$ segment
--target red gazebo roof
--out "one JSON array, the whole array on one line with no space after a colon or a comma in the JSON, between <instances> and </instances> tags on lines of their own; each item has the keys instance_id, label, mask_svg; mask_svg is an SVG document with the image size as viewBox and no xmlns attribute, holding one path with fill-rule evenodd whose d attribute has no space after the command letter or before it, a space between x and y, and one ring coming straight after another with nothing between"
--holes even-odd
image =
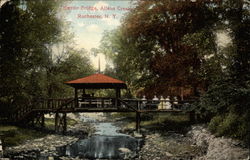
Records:
<instances>
[{"instance_id":1,"label":"red gazebo roof","mask_svg":"<svg viewBox=\"0 0 250 160\"><path fill-rule=\"evenodd\" d=\"M70 81L64 83L76 88L79 88L77 89L84 88L94 89L109 88L127 88L126 83L122 81L108 76L103 74L97 73L99 74L95 74L85 77Z\"/></svg>"}]
</instances>

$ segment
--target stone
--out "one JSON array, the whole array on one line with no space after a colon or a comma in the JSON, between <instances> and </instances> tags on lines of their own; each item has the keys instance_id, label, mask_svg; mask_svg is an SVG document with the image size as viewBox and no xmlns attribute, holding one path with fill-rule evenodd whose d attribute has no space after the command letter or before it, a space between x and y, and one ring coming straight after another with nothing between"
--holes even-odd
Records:
<instances>
[{"instance_id":1,"label":"stone","mask_svg":"<svg viewBox=\"0 0 250 160\"><path fill-rule=\"evenodd\" d=\"M196 126L191 128L193 129L188 133L189 137L190 135L194 141L195 144L201 147L206 150L205 155L198 157L194 158L197 160L204 160L202 159L210 160L214 159L221 160L228 160L243 159L247 159L248 154L248 150L246 149L241 148L235 145L235 144L239 144L239 141L236 141L229 138L221 137L216 137L209 132L204 126Z\"/></svg>"},{"instance_id":2,"label":"stone","mask_svg":"<svg viewBox=\"0 0 250 160\"><path fill-rule=\"evenodd\" d=\"M119 148L118 150L124 153L130 153L132 151L130 149L126 148Z\"/></svg>"},{"instance_id":3,"label":"stone","mask_svg":"<svg viewBox=\"0 0 250 160\"><path fill-rule=\"evenodd\" d=\"M54 160L54 158L52 157L48 157L48 160Z\"/></svg>"},{"instance_id":4,"label":"stone","mask_svg":"<svg viewBox=\"0 0 250 160\"><path fill-rule=\"evenodd\" d=\"M143 135L135 131L133 134L134 137L137 138L142 138L143 136Z\"/></svg>"},{"instance_id":5,"label":"stone","mask_svg":"<svg viewBox=\"0 0 250 160\"><path fill-rule=\"evenodd\" d=\"M165 152L165 155L168 157L172 157L174 155L168 152Z\"/></svg>"}]
</instances>

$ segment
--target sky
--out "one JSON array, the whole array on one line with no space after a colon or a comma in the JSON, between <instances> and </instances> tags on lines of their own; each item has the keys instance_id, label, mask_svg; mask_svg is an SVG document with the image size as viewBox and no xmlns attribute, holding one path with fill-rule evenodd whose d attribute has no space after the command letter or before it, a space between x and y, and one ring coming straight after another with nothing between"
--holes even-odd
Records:
<instances>
[{"instance_id":1,"label":"sky","mask_svg":"<svg viewBox=\"0 0 250 160\"><path fill-rule=\"evenodd\" d=\"M9 0L0 0L0 7L6 2Z\"/></svg>"},{"instance_id":2,"label":"sky","mask_svg":"<svg viewBox=\"0 0 250 160\"><path fill-rule=\"evenodd\" d=\"M105 30L112 30L118 27L121 23L120 21L129 10L129 9L133 8L133 0L100 0L102 1L94 0L71 0L63 4L61 8L61 14L66 21L70 23L70 32L74 33L75 37L75 47L79 49L83 48L88 51L92 48L96 48L100 45L100 41ZM226 47L232 40L227 31L216 31L216 40L219 47ZM100 58L102 72L105 68L106 64L105 56L102 54L100 54L96 57L90 54L90 58L95 68L98 69L98 63ZM7 0L0 0L0 6L6 2Z\"/></svg>"},{"instance_id":3,"label":"sky","mask_svg":"<svg viewBox=\"0 0 250 160\"><path fill-rule=\"evenodd\" d=\"M70 22L70 31L74 33L75 37L74 39L76 43L76 48L84 48L89 51L92 48L96 48L100 45L100 41L105 30L112 30L119 26L122 17L132 8L132 4L130 0L118 0L114 1L108 0L99 1L95 0L74 0L65 3L61 9L64 13L66 21ZM101 62L101 70L105 69L106 62L105 57L102 53L98 57L90 56L95 68L98 67L98 60L100 56Z\"/></svg>"},{"instance_id":4,"label":"sky","mask_svg":"<svg viewBox=\"0 0 250 160\"><path fill-rule=\"evenodd\" d=\"M83 48L89 51L92 48L96 48L100 45L100 41L105 30L111 30L117 28L121 23L121 18L133 7L133 3L129 0L104 0L100 1L96 0L72 0L64 4L61 9L65 14L65 18L70 24L70 31L74 33L75 37L74 39L76 43L76 48ZM217 42L219 47L226 47L230 43L231 39L228 33L224 31L217 31L216 34ZM100 59L101 72L104 70L107 62L104 55L100 53L97 57L90 54L90 58L95 68L98 69L99 57Z\"/></svg>"}]
</instances>

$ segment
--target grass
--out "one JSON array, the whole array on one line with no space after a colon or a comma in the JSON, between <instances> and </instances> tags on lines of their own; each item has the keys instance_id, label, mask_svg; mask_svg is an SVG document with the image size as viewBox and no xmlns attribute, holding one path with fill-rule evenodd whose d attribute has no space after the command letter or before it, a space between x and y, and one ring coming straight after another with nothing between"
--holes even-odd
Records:
<instances>
[{"instance_id":1,"label":"grass","mask_svg":"<svg viewBox=\"0 0 250 160\"><path fill-rule=\"evenodd\" d=\"M4 125L0 125L0 134L2 135L3 145L4 147L8 147L18 145L24 143L25 141L37 138L40 138L45 136L48 135L42 132L30 129L22 128L16 126Z\"/></svg>"},{"instance_id":2,"label":"grass","mask_svg":"<svg viewBox=\"0 0 250 160\"><path fill-rule=\"evenodd\" d=\"M54 118L45 118L45 127L51 130L54 129L55 125L55 121ZM73 126L78 123L77 122L77 121L73 119L67 118L67 125L69 126Z\"/></svg>"},{"instance_id":3,"label":"grass","mask_svg":"<svg viewBox=\"0 0 250 160\"><path fill-rule=\"evenodd\" d=\"M114 112L116 113L112 113L111 116L113 119L116 118L126 117L127 120L132 119L132 121L135 117L135 113L133 112Z\"/></svg>"},{"instance_id":4,"label":"grass","mask_svg":"<svg viewBox=\"0 0 250 160\"><path fill-rule=\"evenodd\" d=\"M36 139L37 138L41 138L49 134L42 131L38 131L31 128L23 128L15 126L9 125L0 125L0 134L2 138L4 147L7 147L19 145L23 143L28 140ZM45 124L46 128L50 130L54 130L54 119L46 118L45 120ZM78 122L74 120L69 118L67 120L67 124L70 126L74 125Z\"/></svg>"},{"instance_id":5,"label":"grass","mask_svg":"<svg viewBox=\"0 0 250 160\"><path fill-rule=\"evenodd\" d=\"M19 128L15 126L12 126L0 125L0 132L6 132L4 131L15 130Z\"/></svg>"},{"instance_id":6,"label":"grass","mask_svg":"<svg viewBox=\"0 0 250 160\"><path fill-rule=\"evenodd\" d=\"M142 114L141 117L141 127L147 129L151 131L158 131L163 132L170 131L174 131L182 133L184 133L187 131L187 127L190 126L189 117L187 114L178 113L150 113L146 114ZM126 122L124 128L129 129L134 129L135 127L135 113L117 113L112 115L113 118L126 117L124 120Z\"/></svg>"}]
</instances>

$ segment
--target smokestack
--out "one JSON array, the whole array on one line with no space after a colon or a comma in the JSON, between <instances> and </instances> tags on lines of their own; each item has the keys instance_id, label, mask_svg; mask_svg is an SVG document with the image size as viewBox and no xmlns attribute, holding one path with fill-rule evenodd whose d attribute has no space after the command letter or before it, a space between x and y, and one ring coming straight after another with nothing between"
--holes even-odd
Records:
<instances>
[{"instance_id":1,"label":"smokestack","mask_svg":"<svg viewBox=\"0 0 250 160\"><path fill-rule=\"evenodd\" d=\"M100 59L100 57L99 55L98 64L98 73L102 73L101 72Z\"/></svg>"}]
</instances>

